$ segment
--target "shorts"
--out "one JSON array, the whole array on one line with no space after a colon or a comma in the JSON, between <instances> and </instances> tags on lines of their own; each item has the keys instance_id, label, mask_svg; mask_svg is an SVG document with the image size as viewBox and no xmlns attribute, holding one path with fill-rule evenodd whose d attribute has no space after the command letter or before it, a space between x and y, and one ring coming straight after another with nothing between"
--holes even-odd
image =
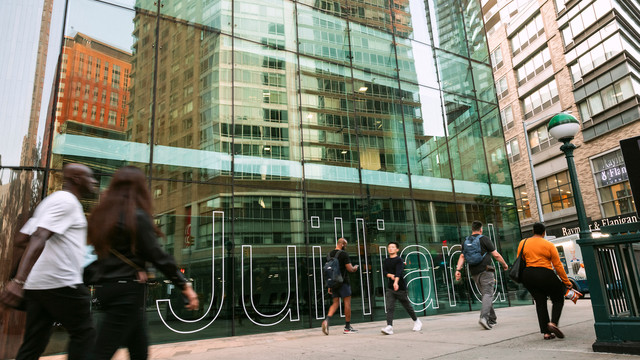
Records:
<instances>
[{"instance_id":1,"label":"shorts","mask_svg":"<svg viewBox=\"0 0 640 360\"><path fill-rule=\"evenodd\" d=\"M332 298L343 298L350 297L352 294L350 284L343 284L338 291L332 291Z\"/></svg>"}]
</instances>

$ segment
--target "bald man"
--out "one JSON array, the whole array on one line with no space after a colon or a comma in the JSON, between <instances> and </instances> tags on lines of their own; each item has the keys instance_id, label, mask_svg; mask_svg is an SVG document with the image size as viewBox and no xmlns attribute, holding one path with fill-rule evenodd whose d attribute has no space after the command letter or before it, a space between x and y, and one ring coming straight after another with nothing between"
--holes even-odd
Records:
<instances>
[{"instance_id":1,"label":"bald man","mask_svg":"<svg viewBox=\"0 0 640 360\"><path fill-rule=\"evenodd\" d=\"M328 291L332 296L332 304L329 309L327 319L322 322L322 330L325 335L329 335L329 321L339 307L341 297L344 305L345 320L346 322L343 331L344 334L348 334L357 333L357 330L352 328L350 323L351 319L351 290L348 272L356 272L358 268L358 265L352 266L349 256L345 249L346 249L348 243L346 239L342 238L337 240L336 248L329 253L328 258L333 258L337 256L340 265L340 269L344 280L342 286L336 290L328 289Z\"/></svg>"},{"instance_id":2,"label":"bald man","mask_svg":"<svg viewBox=\"0 0 640 360\"><path fill-rule=\"evenodd\" d=\"M70 338L68 352L68 359L84 359L95 342L95 331L90 312L90 298L88 289L83 285L82 275L86 241L87 222L79 199L96 192L96 181L91 170L86 166L79 164L68 164L63 169L63 188L42 200L31 217L20 231L15 242L16 246L13 266L17 268L16 276L6 285L0 297L0 306L9 306L14 307L25 297L27 314L24 338L16 359L37 359L44 351L48 343L54 322L59 322L69 332Z\"/></svg>"}]
</instances>

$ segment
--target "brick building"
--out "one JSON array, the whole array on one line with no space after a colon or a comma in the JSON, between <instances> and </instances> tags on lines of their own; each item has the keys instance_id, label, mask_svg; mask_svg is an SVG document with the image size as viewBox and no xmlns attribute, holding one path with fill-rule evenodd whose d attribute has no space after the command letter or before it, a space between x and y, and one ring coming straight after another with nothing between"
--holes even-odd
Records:
<instances>
[{"instance_id":1,"label":"brick building","mask_svg":"<svg viewBox=\"0 0 640 360\"><path fill-rule=\"evenodd\" d=\"M482 0L483 12L507 147L519 217L524 236L530 234L533 222L543 220L548 227L548 235L561 236L577 232L577 219L565 157L559 149L560 144L547 133L546 125L552 116L560 112L570 112L582 122L581 131L573 142L578 148L574 153L586 214L593 229L612 223L638 221L619 144L619 140L640 134L640 83L637 78L640 73L640 8L637 2L621 0L550 0Z\"/></svg>"},{"instance_id":2,"label":"brick building","mask_svg":"<svg viewBox=\"0 0 640 360\"><path fill-rule=\"evenodd\" d=\"M66 130L66 122L70 121L95 127L123 132L127 122L131 64L131 53L92 38L81 33L77 33L72 37L65 37L56 114L56 126L59 132Z\"/></svg>"}]
</instances>

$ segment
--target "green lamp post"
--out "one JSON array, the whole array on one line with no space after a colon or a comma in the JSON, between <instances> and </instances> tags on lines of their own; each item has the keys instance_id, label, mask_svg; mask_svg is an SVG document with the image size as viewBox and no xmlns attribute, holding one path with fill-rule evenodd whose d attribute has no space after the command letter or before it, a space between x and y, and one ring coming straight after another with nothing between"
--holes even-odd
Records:
<instances>
[{"instance_id":1,"label":"green lamp post","mask_svg":"<svg viewBox=\"0 0 640 360\"><path fill-rule=\"evenodd\" d=\"M582 198L573 156L573 152L576 147L571 141L580 129L579 121L573 116L567 113L559 113L551 118L548 124L548 131L550 135L563 143L560 148L564 153L567 160L568 168L574 199L580 230L579 234L581 239L591 238L591 233L588 228L587 219Z\"/></svg>"}]
</instances>

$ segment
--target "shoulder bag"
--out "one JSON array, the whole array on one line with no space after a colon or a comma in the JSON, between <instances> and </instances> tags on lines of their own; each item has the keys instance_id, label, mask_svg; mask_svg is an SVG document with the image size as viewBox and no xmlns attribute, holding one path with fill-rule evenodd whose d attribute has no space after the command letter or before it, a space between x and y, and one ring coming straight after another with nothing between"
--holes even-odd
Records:
<instances>
[{"instance_id":1,"label":"shoulder bag","mask_svg":"<svg viewBox=\"0 0 640 360\"><path fill-rule=\"evenodd\" d=\"M516 259L511 268L509 273L509 277L514 281L518 283L522 283L522 275L523 271L526 266L526 262L523 256L525 244L528 239L525 239L521 250L519 255Z\"/></svg>"}]
</instances>

